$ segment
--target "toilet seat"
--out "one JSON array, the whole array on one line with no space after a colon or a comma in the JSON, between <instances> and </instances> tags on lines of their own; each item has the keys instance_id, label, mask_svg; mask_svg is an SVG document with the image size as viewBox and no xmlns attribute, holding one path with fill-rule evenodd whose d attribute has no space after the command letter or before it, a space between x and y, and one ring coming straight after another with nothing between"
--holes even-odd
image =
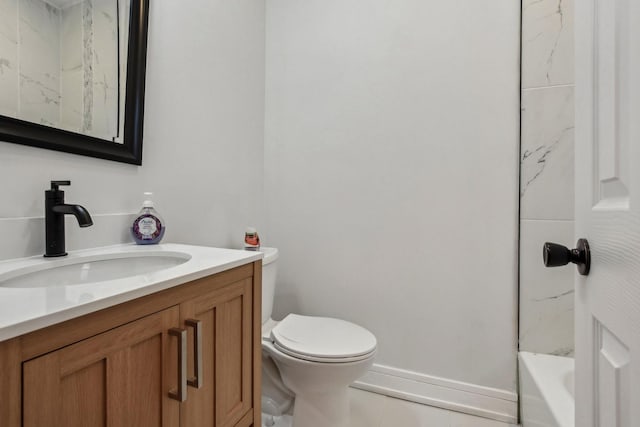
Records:
<instances>
[{"instance_id":1,"label":"toilet seat","mask_svg":"<svg viewBox=\"0 0 640 427\"><path fill-rule=\"evenodd\" d=\"M343 363L359 361L372 357L375 352L377 344L375 336L364 328L349 322L339 319L290 314L271 329L270 336L275 348L288 355L300 359L314 362L329 363Z\"/></svg>"}]
</instances>

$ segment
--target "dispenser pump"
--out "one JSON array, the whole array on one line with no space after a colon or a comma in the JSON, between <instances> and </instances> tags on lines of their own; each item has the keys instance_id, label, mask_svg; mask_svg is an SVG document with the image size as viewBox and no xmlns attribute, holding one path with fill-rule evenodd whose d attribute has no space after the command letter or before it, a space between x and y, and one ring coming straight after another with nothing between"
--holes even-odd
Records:
<instances>
[{"instance_id":1,"label":"dispenser pump","mask_svg":"<svg viewBox=\"0 0 640 427\"><path fill-rule=\"evenodd\" d=\"M52 181L50 182L51 186L51 190L49 191L59 191L59 187L62 186L70 186L71 184L72 183L68 180L64 180L66 181Z\"/></svg>"},{"instance_id":2,"label":"dispenser pump","mask_svg":"<svg viewBox=\"0 0 640 427\"><path fill-rule=\"evenodd\" d=\"M154 196L152 192L144 192L145 199L143 203L143 208L154 208L154 204L150 197Z\"/></svg>"}]
</instances>

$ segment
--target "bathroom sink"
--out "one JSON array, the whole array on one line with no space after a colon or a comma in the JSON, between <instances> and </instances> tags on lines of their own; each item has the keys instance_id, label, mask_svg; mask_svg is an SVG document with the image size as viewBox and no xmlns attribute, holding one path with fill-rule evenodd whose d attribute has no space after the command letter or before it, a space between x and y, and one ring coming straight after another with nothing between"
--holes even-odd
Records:
<instances>
[{"instance_id":1,"label":"bathroom sink","mask_svg":"<svg viewBox=\"0 0 640 427\"><path fill-rule=\"evenodd\" d=\"M43 258L41 262L8 272L0 275L0 287L7 288L43 288L92 284L143 275L168 269L183 264L192 257L187 253L162 251L157 253L152 251L141 253L131 251L53 260Z\"/></svg>"},{"instance_id":2,"label":"bathroom sink","mask_svg":"<svg viewBox=\"0 0 640 427\"><path fill-rule=\"evenodd\" d=\"M0 342L26 333L180 285L251 263L262 258L261 252L168 243L154 245L125 244L70 251L64 257L44 257L40 255L29 257L0 261Z\"/></svg>"}]
</instances>

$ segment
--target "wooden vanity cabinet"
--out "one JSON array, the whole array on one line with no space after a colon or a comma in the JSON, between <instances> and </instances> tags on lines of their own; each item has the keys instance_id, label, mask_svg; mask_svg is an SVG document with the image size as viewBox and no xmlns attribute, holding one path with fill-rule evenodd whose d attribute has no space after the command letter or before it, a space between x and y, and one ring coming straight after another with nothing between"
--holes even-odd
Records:
<instances>
[{"instance_id":1,"label":"wooden vanity cabinet","mask_svg":"<svg viewBox=\"0 0 640 427\"><path fill-rule=\"evenodd\" d=\"M188 399L184 403L184 409L181 413L181 425L192 427L214 426L219 427L234 427L252 407L252 354L244 350L251 347L251 306L251 281L247 279L187 301L180 306L181 317L185 324L194 320L200 323L202 338L202 373L199 373L201 384L200 388L190 387ZM188 374L193 378L195 359L188 358ZM189 347L195 349L194 334L189 334Z\"/></svg>"},{"instance_id":2,"label":"wooden vanity cabinet","mask_svg":"<svg viewBox=\"0 0 640 427\"><path fill-rule=\"evenodd\" d=\"M171 350L167 331L179 323L179 311L176 306L132 322L28 361L22 364L23 386L23 423L24 427L51 426L80 427L85 426L178 426L180 403L168 397L168 393L162 393L170 383L171 372L176 372L177 352Z\"/></svg>"},{"instance_id":3,"label":"wooden vanity cabinet","mask_svg":"<svg viewBox=\"0 0 640 427\"><path fill-rule=\"evenodd\" d=\"M237 427L260 426L261 294L261 262L259 261L52 326L0 343L0 425L8 427L91 427L95 426L124 427ZM189 381L184 402L178 394L178 382Z\"/></svg>"}]
</instances>

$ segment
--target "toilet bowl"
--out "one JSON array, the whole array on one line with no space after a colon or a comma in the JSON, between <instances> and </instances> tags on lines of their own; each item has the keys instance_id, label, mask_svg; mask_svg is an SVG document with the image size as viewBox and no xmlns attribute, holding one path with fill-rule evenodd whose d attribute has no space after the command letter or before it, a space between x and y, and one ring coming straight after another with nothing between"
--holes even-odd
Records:
<instances>
[{"instance_id":1,"label":"toilet bowl","mask_svg":"<svg viewBox=\"0 0 640 427\"><path fill-rule=\"evenodd\" d=\"M348 386L366 372L372 364L375 356L377 344L375 336L365 328L340 319L289 314L280 323L271 319L278 252L276 248L261 248L265 255L263 262L263 337L262 341L263 355L263 388L262 393L263 411L276 417L288 409L294 398L292 427L350 427Z\"/></svg>"}]
</instances>

